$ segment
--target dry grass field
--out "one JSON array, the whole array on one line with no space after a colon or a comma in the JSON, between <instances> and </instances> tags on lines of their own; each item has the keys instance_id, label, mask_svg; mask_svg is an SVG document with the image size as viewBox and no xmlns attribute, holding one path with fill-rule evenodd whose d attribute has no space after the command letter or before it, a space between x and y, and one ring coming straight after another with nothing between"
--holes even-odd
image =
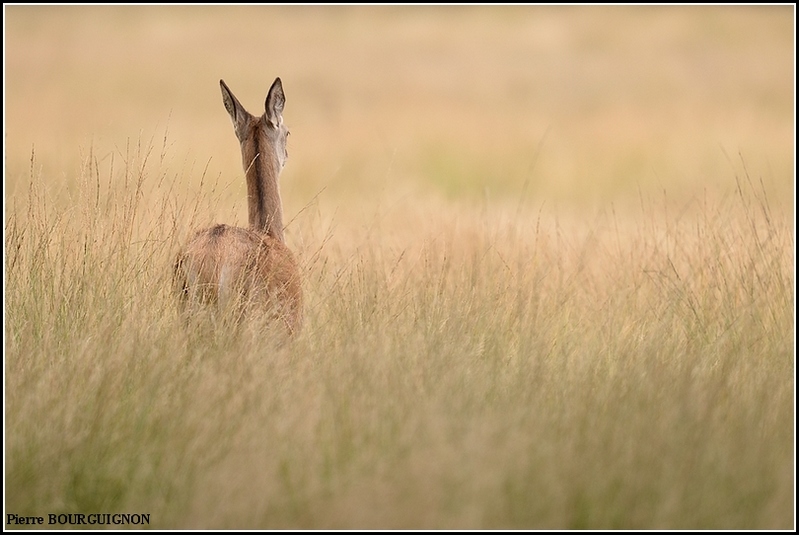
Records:
<instances>
[{"instance_id":1,"label":"dry grass field","mask_svg":"<svg viewBox=\"0 0 799 535\"><path fill-rule=\"evenodd\" d=\"M44 517L45 528L109 527L47 524L50 514L150 514L150 525L124 528L645 529L790 529L795 527L795 7L174 7L4 6L5 73L4 272L5 527L23 528L8 515ZM306 303L304 329L286 344L266 322L250 321L233 331L213 321L181 322L170 284L174 255L195 229L217 222L247 225L247 205L240 151L218 88L222 77L251 112L262 111L267 89L277 75L284 81L290 157L281 177L287 241L300 262Z\"/></svg>"}]
</instances>

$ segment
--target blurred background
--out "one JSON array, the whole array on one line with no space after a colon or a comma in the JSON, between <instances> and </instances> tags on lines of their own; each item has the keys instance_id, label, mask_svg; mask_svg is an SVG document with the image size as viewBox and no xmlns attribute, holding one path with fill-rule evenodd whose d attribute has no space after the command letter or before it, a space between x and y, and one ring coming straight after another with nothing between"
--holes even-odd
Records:
<instances>
[{"instance_id":1,"label":"blurred background","mask_svg":"<svg viewBox=\"0 0 799 535\"><path fill-rule=\"evenodd\" d=\"M223 78L249 111L260 114L269 85L280 75L288 98L284 115L291 130L289 162L282 176L283 197L289 213L296 213L314 195L337 206L399 192L416 197L518 204L522 200L583 205L635 199L642 191L677 198L733 190L742 165L770 191L772 207L793 206L794 166L794 6L619 7L521 6L282 6L5 6L5 195L14 197L28 181L32 149L43 177L54 183L73 180L89 147L102 164L130 142L165 146L178 188L197 189L202 170L232 187L229 199L241 208L244 189L238 145L221 100L218 80Z\"/></svg>"},{"instance_id":2,"label":"blurred background","mask_svg":"<svg viewBox=\"0 0 799 535\"><path fill-rule=\"evenodd\" d=\"M68 512L150 512L159 528L322 528L786 529L795 513L794 358L795 6L437 6L4 6L6 325L8 510L20 515ZM195 229L217 222L247 224L247 205L240 150L219 89L222 78L249 112L261 114L268 88L279 75L285 91L290 158L281 176L287 242L302 266L306 326L295 342L278 348L258 330L178 329L171 276L177 251Z\"/></svg>"}]
</instances>

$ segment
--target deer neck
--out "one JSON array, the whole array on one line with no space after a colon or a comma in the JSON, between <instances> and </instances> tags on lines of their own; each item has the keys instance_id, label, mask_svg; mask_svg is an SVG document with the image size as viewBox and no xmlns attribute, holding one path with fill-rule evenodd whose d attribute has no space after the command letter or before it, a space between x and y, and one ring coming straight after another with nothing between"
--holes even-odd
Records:
<instances>
[{"instance_id":1,"label":"deer neck","mask_svg":"<svg viewBox=\"0 0 799 535\"><path fill-rule=\"evenodd\" d=\"M284 243L282 206L278 184L279 169L276 158L263 149L258 142L258 136L256 136L251 145L243 148L243 157L246 175L248 197L249 227L258 232L264 233Z\"/></svg>"}]
</instances>

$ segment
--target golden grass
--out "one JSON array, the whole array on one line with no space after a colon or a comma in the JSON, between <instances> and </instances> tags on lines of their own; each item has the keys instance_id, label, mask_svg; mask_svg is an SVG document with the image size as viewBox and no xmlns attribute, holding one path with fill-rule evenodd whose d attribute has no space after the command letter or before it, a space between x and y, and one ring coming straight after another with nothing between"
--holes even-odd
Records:
<instances>
[{"instance_id":1,"label":"golden grass","mask_svg":"<svg viewBox=\"0 0 799 535\"><path fill-rule=\"evenodd\" d=\"M254 8L58 7L6 6L5 332L6 512L21 515L60 513L151 513L152 528L458 528L789 529L794 524L794 452L793 9L788 7L682 8ZM244 224L246 206L238 150L218 92L218 79L235 80L245 106L253 108L278 74L285 82L291 157L282 178L290 245L302 262L307 303L305 330L290 344L277 344L257 321L236 332L181 325L169 282L173 256L192 229L215 222Z\"/></svg>"}]
</instances>

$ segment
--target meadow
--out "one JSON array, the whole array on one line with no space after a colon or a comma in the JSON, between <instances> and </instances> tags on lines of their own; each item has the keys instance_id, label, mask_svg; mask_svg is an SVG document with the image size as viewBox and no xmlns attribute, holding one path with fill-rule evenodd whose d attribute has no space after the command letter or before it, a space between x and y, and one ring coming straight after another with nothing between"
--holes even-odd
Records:
<instances>
[{"instance_id":1,"label":"meadow","mask_svg":"<svg viewBox=\"0 0 799 535\"><path fill-rule=\"evenodd\" d=\"M4 512L18 515L147 513L150 519L149 529L795 529L795 97L794 6L700 7L305 7L5 6L4 269ZM288 244L301 264L306 301L304 330L287 343L259 320L233 330L212 322L182 323L170 281L175 254L195 229L217 222L247 225L247 201L239 148L219 92L221 77L251 112L261 111L268 86L279 75L285 88L290 159L280 178Z\"/></svg>"}]
</instances>

